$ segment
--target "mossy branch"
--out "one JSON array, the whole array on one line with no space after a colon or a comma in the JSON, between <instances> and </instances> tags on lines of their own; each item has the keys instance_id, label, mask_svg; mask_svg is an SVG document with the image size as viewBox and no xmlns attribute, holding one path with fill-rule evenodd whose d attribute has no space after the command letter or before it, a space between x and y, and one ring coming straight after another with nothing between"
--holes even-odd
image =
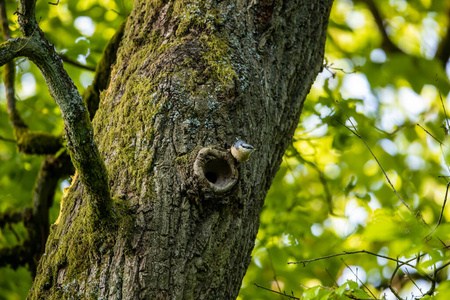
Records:
<instances>
[{"instance_id":1,"label":"mossy branch","mask_svg":"<svg viewBox=\"0 0 450 300\"><path fill-rule=\"evenodd\" d=\"M81 180L87 189L88 193L94 197L94 202L95 206L109 206L110 198L106 168L94 141L92 124L89 119L89 114L80 94L70 78L64 69L61 61L53 46L43 36L33 37L31 39L34 51L27 55L38 67L43 75L49 89L50 93L60 107L65 126L66 134L68 141L68 147L71 153L72 162L79 173ZM99 208L102 212L105 211L105 207Z\"/></svg>"},{"instance_id":2,"label":"mossy branch","mask_svg":"<svg viewBox=\"0 0 450 300\"><path fill-rule=\"evenodd\" d=\"M0 44L0 66L2 66L9 62L11 62L14 58L18 57L23 56L23 50L27 48L27 44L28 40L27 38L13 38Z\"/></svg>"},{"instance_id":3,"label":"mossy branch","mask_svg":"<svg viewBox=\"0 0 450 300\"><path fill-rule=\"evenodd\" d=\"M7 108L10 121L13 127L18 150L27 154L53 154L63 147L62 141L63 143L62 137L53 135L43 132L34 132L30 131L16 109L15 88L15 68L13 60L7 62L4 69L4 81L6 94ZM4 40L10 39L11 37L6 11L6 4L4 0L0 0L0 9L1 29Z\"/></svg>"},{"instance_id":4,"label":"mossy branch","mask_svg":"<svg viewBox=\"0 0 450 300\"><path fill-rule=\"evenodd\" d=\"M94 141L92 124L89 119L89 114L80 94L74 84L72 80L64 69L61 59L54 47L44 36L37 23L34 16L35 0L21 0L19 4L18 20L22 33L27 38L12 39L0 45L0 66L19 56L26 56L37 65L43 75L51 95L60 108L64 122L66 134L73 164L78 171L82 182L93 199L91 203L100 215L109 210L109 206L111 201L106 168Z\"/></svg>"},{"instance_id":5,"label":"mossy branch","mask_svg":"<svg viewBox=\"0 0 450 300\"><path fill-rule=\"evenodd\" d=\"M39 155L46 154L54 154L60 150L63 146L63 139L61 136L57 136L44 132L40 132L30 131L28 127L20 117L17 111L14 109L12 112L8 111L10 120L14 130L14 134L18 149L20 152L28 154L35 154ZM14 87L11 82L5 80L5 85L14 91ZM11 102L15 103L15 98L11 99L8 99L8 103Z\"/></svg>"}]
</instances>

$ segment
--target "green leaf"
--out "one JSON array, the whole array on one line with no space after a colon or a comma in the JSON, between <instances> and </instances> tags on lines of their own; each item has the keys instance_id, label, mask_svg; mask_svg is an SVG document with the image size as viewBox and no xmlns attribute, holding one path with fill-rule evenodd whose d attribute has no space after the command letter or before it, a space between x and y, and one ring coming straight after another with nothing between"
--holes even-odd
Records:
<instances>
[{"instance_id":1,"label":"green leaf","mask_svg":"<svg viewBox=\"0 0 450 300\"><path fill-rule=\"evenodd\" d=\"M306 300L315 299L319 295L320 287L321 286L317 286L310 288L305 291L302 295L302 299Z\"/></svg>"}]
</instances>

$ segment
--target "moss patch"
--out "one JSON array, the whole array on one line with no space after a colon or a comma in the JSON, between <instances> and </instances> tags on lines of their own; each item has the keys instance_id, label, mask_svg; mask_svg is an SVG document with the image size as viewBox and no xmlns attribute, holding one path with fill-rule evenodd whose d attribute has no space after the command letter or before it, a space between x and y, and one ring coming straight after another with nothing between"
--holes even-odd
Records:
<instances>
[{"instance_id":1,"label":"moss patch","mask_svg":"<svg viewBox=\"0 0 450 300\"><path fill-rule=\"evenodd\" d=\"M125 240L127 245L131 245L131 240L133 225L133 220L126 202L113 198L113 212L109 218L98 221L87 203L79 203L81 194L76 190L76 184L71 187L62 209L62 216L58 225L53 225L47 244L46 251L39 267L46 266L46 270L39 270L39 275L34 284L34 289L30 291L29 298L34 299L39 295L47 295L46 299L89 299L98 297L99 287L95 285L83 286L85 293L80 293L79 281L87 279L88 272L92 271L92 264L101 263L103 257L112 255L112 249L117 242ZM69 216L78 204L80 206L75 216ZM97 270L96 276L100 276L101 268ZM56 249L54 253L48 253L49 249ZM59 282L58 278L64 278L63 282ZM74 221L68 226L69 219ZM126 247L125 251L129 251L130 247Z\"/></svg>"}]
</instances>

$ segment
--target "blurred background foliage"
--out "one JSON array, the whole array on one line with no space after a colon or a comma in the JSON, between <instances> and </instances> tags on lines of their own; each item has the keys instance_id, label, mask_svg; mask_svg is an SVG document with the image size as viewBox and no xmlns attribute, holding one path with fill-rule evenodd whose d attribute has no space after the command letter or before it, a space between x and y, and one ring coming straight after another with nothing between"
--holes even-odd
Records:
<instances>
[{"instance_id":1,"label":"blurred background foliage","mask_svg":"<svg viewBox=\"0 0 450 300\"><path fill-rule=\"evenodd\" d=\"M404 299L420 298L435 284L434 298L445 299L450 292L448 261L450 255L443 244L450 242L450 209L443 208L450 171L449 124L444 107L450 112L450 68L444 46L450 26L450 2L441 0L335 0L330 20L323 72L317 78L305 103L298 128L268 195L261 216L261 223L251 263L243 282L239 299L289 299L274 292L285 293L292 299L333 299L396 298L388 286ZM36 15L42 29L60 54L90 68L95 68L104 47L131 9L130 1L110 0L63 1L56 5L50 5L45 1L38 1ZM9 141L14 136L6 112L4 85L0 85L0 213L30 205L31 193L42 158L18 153L15 144ZM63 127L58 108L49 95L44 81L35 66L26 60L20 58L16 63L17 108L30 129L62 134ZM0 299L24 299L31 284L31 274L25 269L0 268ZM20 244L26 234L22 223L0 229L0 248ZM67 71L81 92L91 83L94 75L92 71L65 63ZM16 2L7 0L8 15L13 36L19 36L15 15ZM372 253L347 254L302 264L289 263L362 250ZM50 214L52 223L58 217L61 194L59 190ZM396 259L405 261L417 257L406 266L397 266ZM68 183L69 178L61 182L61 191ZM384 171L392 184L388 183Z\"/></svg>"},{"instance_id":2,"label":"blurred background foliage","mask_svg":"<svg viewBox=\"0 0 450 300\"><path fill-rule=\"evenodd\" d=\"M335 0L330 21L327 39L325 68L317 78L306 101L297 130L267 197L260 219L261 223L251 264L244 279L239 299L290 299L263 288L304 299L374 299L397 299L412 299L424 297L435 281L436 289L433 298L449 299L450 292L448 263L450 256L442 242L449 244L449 230L450 208L444 208L441 224L433 233L441 214L450 173L450 142L447 133L450 124L444 112L443 104L449 117L450 107L449 85L450 67L444 45L449 34L450 1L431 0ZM362 253L338 256L303 264L288 263L362 250L404 261L419 256L409 267L403 266L396 270L397 263L374 255ZM382 166L393 186L412 212L401 201L389 184L377 160ZM347 292L337 293L337 287L347 283ZM397 297L388 289L389 284L396 291Z\"/></svg>"}]
</instances>

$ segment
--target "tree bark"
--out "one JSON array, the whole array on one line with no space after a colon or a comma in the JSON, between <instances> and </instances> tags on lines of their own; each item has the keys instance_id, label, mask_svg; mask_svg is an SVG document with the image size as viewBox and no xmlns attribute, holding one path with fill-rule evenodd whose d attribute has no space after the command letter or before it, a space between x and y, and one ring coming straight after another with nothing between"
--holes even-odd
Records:
<instances>
[{"instance_id":1,"label":"tree bark","mask_svg":"<svg viewBox=\"0 0 450 300\"><path fill-rule=\"evenodd\" d=\"M322 69L326 31L332 0L302 1L142 1L137 1L128 20L108 89L102 93L101 103L93 121L96 142L105 161L113 203L112 213L105 219L95 218L88 204L90 197L76 175L64 198L59 221L53 226L29 298L34 299L90 298L117 299L235 299L250 260L259 223L259 214L267 192L297 125L304 100L318 72ZM237 137L258 148L247 163L237 163L227 150Z\"/></svg>"}]
</instances>

